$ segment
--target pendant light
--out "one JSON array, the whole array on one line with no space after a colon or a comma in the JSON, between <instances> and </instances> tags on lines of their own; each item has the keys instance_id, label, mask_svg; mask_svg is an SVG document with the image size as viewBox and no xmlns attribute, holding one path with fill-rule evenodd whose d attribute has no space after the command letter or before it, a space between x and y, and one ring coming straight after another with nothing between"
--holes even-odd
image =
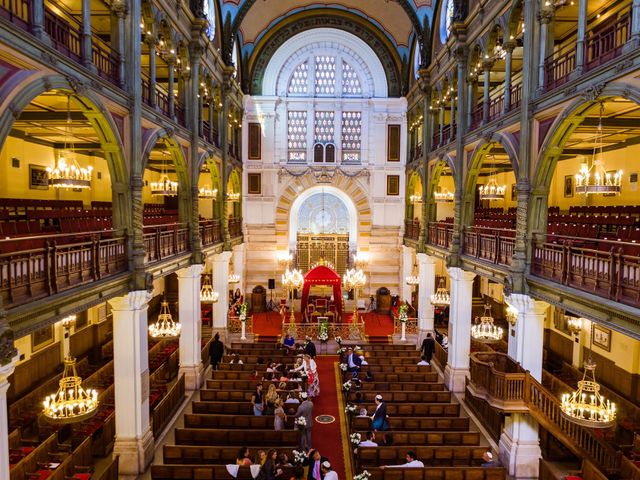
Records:
<instances>
[{"instance_id":1,"label":"pendant light","mask_svg":"<svg viewBox=\"0 0 640 480\"><path fill-rule=\"evenodd\" d=\"M486 304L484 308L486 313L480 318L480 323L476 324L471 327L471 334L472 338L478 341L486 343L492 343L501 340L503 336L503 329L495 325L494 324L494 319L491 314L491 304Z\"/></svg>"},{"instance_id":2,"label":"pendant light","mask_svg":"<svg viewBox=\"0 0 640 480\"><path fill-rule=\"evenodd\" d=\"M208 274L204 274L202 277L202 284L200 294L200 301L203 303L216 303L219 298L219 292L214 291L211 280L211 276Z\"/></svg>"},{"instance_id":3,"label":"pendant light","mask_svg":"<svg viewBox=\"0 0 640 480\"><path fill-rule=\"evenodd\" d=\"M163 155L162 168L161 175L158 181L154 182L150 182L151 194L155 196L166 196L170 197L177 196L178 192L178 182L170 180L167 173L167 162L166 156L168 156L167 152L163 151Z\"/></svg>"},{"instance_id":4,"label":"pendant light","mask_svg":"<svg viewBox=\"0 0 640 480\"><path fill-rule=\"evenodd\" d=\"M488 182L486 184L479 187L479 196L480 200L503 200L505 195L506 185L498 185L497 180L497 172L495 168L495 156L492 152L491 157L492 161L490 175Z\"/></svg>"},{"instance_id":5,"label":"pendant light","mask_svg":"<svg viewBox=\"0 0 640 480\"><path fill-rule=\"evenodd\" d=\"M149 333L151 337L159 339L171 339L179 336L181 331L181 324L173 321L167 300L163 300L161 304L161 310L159 315L157 321L148 327Z\"/></svg>"}]
</instances>

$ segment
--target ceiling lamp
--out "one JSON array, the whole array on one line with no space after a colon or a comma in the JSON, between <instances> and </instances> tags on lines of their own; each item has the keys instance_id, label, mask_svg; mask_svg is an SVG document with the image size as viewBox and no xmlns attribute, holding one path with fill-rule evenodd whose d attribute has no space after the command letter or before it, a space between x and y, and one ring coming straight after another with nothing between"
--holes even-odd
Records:
<instances>
[{"instance_id":1,"label":"ceiling lamp","mask_svg":"<svg viewBox=\"0 0 640 480\"><path fill-rule=\"evenodd\" d=\"M158 181L154 182L150 182L151 194L155 196L169 196L167 197L177 196L178 192L178 182L170 180L167 173L167 166L164 159L162 165L162 170L161 175ZM162 156L167 155L165 151Z\"/></svg>"},{"instance_id":2,"label":"ceiling lamp","mask_svg":"<svg viewBox=\"0 0 640 480\"><path fill-rule=\"evenodd\" d=\"M55 168L47 167L48 179L48 184L54 188L73 189L87 189L91 188L92 171L93 167L82 168L77 164L73 141L72 126L72 121L70 107L71 96L68 94L67 109L67 119L65 129L64 147L59 154Z\"/></svg>"},{"instance_id":3,"label":"ceiling lamp","mask_svg":"<svg viewBox=\"0 0 640 480\"><path fill-rule=\"evenodd\" d=\"M616 408L615 404L604 398L599 392L600 386L595 379L595 374L596 364L589 355L589 359L584 362L584 372L583 379L579 381L577 390L570 394L564 394L562 397L561 410L564 417L571 422L589 428L608 428L615 425L616 413Z\"/></svg>"},{"instance_id":4,"label":"ceiling lamp","mask_svg":"<svg viewBox=\"0 0 640 480\"><path fill-rule=\"evenodd\" d=\"M570 332L574 334L579 334L582 329L582 319L578 317L577 317L566 315L565 317L567 321L567 327Z\"/></svg>"},{"instance_id":5,"label":"ceiling lamp","mask_svg":"<svg viewBox=\"0 0 640 480\"><path fill-rule=\"evenodd\" d=\"M422 195L420 195L414 194L409 197L410 203L415 204L421 204L422 202Z\"/></svg>"},{"instance_id":6,"label":"ceiling lamp","mask_svg":"<svg viewBox=\"0 0 640 480\"><path fill-rule=\"evenodd\" d=\"M471 335L475 340L487 343L497 342L503 338L503 329L494 325L494 319L491 315L491 305L487 304L485 306L485 314L480 319L480 323L476 324L471 327Z\"/></svg>"},{"instance_id":7,"label":"ceiling lamp","mask_svg":"<svg viewBox=\"0 0 640 480\"><path fill-rule=\"evenodd\" d=\"M366 283L366 276L362 269L349 269L344 273L343 279L344 287L348 290L353 290L354 294L354 310L352 318L352 323L357 322L358 318L358 290L363 287Z\"/></svg>"},{"instance_id":8,"label":"ceiling lamp","mask_svg":"<svg viewBox=\"0 0 640 480\"><path fill-rule=\"evenodd\" d=\"M430 302L433 306L438 307L445 307L450 305L450 295L448 290L446 289L444 279L441 277L437 289L435 293L430 296Z\"/></svg>"},{"instance_id":9,"label":"ceiling lamp","mask_svg":"<svg viewBox=\"0 0 640 480\"><path fill-rule=\"evenodd\" d=\"M217 197L218 190L216 189L212 189L208 188L208 185L203 187L199 188L198 198L203 199L212 199Z\"/></svg>"},{"instance_id":10,"label":"ceiling lamp","mask_svg":"<svg viewBox=\"0 0 640 480\"><path fill-rule=\"evenodd\" d=\"M489 181L484 185L479 186L479 196L480 200L503 200L505 196L506 185L498 185L496 177L497 172L495 170L495 155L491 155L492 160L491 169Z\"/></svg>"},{"instance_id":11,"label":"ceiling lamp","mask_svg":"<svg viewBox=\"0 0 640 480\"><path fill-rule=\"evenodd\" d=\"M63 375L59 382L59 390L54 394L47 396L43 402L43 413L46 419L50 422L63 424L83 421L89 418L95 414L99 403L98 398L98 392L93 389L89 389L85 390L82 386L82 379L77 374L75 358L68 356L64 359L64 370Z\"/></svg>"},{"instance_id":12,"label":"ceiling lamp","mask_svg":"<svg viewBox=\"0 0 640 480\"><path fill-rule=\"evenodd\" d=\"M588 195L591 194L600 194L617 195L621 193L621 185L623 172L622 170L607 172L604 166L603 149L602 117L605 106L601 103L599 115L599 121L596 133L596 142L591 159L586 162L581 163L580 171L575 175L576 183L575 191L580 194Z\"/></svg>"},{"instance_id":13,"label":"ceiling lamp","mask_svg":"<svg viewBox=\"0 0 640 480\"><path fill-rule=\"evenodd\" d=\"M227 197L228 201L233 202L238 202L240 199L240 193L238 192L227 192Z\"/></svg>"},{"instance_id":14,"label":"ceiling lamp","mask_svg":"<svg viewBox=\"0 0 640 480\"><path fill-rule=\"evenodd\" d=\"M228 283L231 284L236 284L240 282L240 276L236 274L233 273L233 269L231 269L231 271L228 276Z\"/></svg>"},{"instance_id":15,"label":"ceiling lamp","mask_svg":"<svg viewBox=\"0 0 640 480\"><path fill-rule=\"evenodd\" d=\"M149 326L149 335L154 338L166 339L178 337L180 334L181 328L181 324L173 321L168 302L164 301L161 304L161 310L157 320L155 323Z\"/></svg>"},{"instance_id":16,"label":"ceiling lamp","mask_svg":"<svg viewBox=\"0 0 640 480\"><path fill-rule=\"evenodd\" d=\"M203 303L216 303L219 298L219 293L213 290L211 279L210 275L206 274L203 277L201 289L200 294L200 301Z\"/></svg>"},{"instance_id":17,"label":"ceiling lamp","mask_svg":"<svg viewBox=\"0 0 640 480\"><path fill-rule=\"evenodd\" d=\"M453 203L454 201L454 193L449 191L445 189L444 192L435 192L434 195L435 201L441 203Z\"/></svg>"}]
</instances>

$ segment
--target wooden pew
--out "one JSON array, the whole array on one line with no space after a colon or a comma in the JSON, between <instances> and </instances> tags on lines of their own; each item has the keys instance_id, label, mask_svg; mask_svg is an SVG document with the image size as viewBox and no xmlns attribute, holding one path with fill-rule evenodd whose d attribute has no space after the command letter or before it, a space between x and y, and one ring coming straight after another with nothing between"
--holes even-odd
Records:
<instances>
[{"instance_id":1,"label":"wooden pew","mask_svg":"<svg viewBox=\"0 0 640 480\"><path fill-rule=\"evenodd\" d=\"M390 426L390 430L394 432L406 430L413 431L417 430L424 431L429 431L433 430L440 431L468 431L470 424L469 418L465 417L391 417L389 420ZM370 417L353 417L351 421L351 426L353 430L371 430L371 421Z\"/></svg>"},{"instance_id":2,"label":"wooden pew","mask_svg":"<svg viewBox=\"0 0 640 480\"><path fill-rule=\"evenodd\" d=\"M416 468L380 468L370 467L366 469L371 475L371 480L506 480L506 469L501 467L493 467L489 468L479 467L426 467L422 469Z\"/></svg>"},{"instance_id":3,"label":"wooden pew","mask_svg":"<svg viewBox=\"0 0 640 480\"><path fill-rule=\"evenodd\" d=\"M371 363L363 367L363 371L370 371L374 376L378 373L396 373L400 370L406 373L421 373L432 372L432 366L418 366L417 361L405 362L403 363L391 358L389 361L380 359L380 363Z\"/></svg>"},{"instance_id":4,"label":"wooden pew","mask_svg":"<svg viewBox=\"0 0 640 480\"><path fill-rule=\"evenodd\" d=\"M235 464L237 455L240 447L236 446L227 447L215 446L168 445L163 446L163 458L165 464L187 464L218 465ZM279 452L286 452L289 458L293 458L293 450L296 448L275 446ZM255 456L260 449L268 449L260 447L252 447L250 455Z\"/></svg>"},{"instance_id":5,"label":"wooden pew","mask_svg":"<svg viewBox=\"0 0 640 480\"><path fill-rule=\"evenodd\" d=\"M201 428L224 429L259 430L263 429L268 430L274 428L274 416L236 415L193 414L185 414L184 419L184 424L185 428ZM293 418L289 417L286 424L286 428L293 428Z\"/></svg>"},{"instance_id":6,"label":"wooden pew","mask_svg":"<svg viewBox=\"0 0 640 480\"><path fill-rule=\"evenodd\" d=\"M373 403L377 394L381 395L388 406L393 403L451 403L451 392L447 391L428 391L420 392L388 391L360 391L363 404L364 403ZM354 395L353 389L350 393L350 398Z\"/></svg>"},{"instance_id":7,"label":"wooden pew","mask_svg":"<svg viewBox=\"0 0 640 480\"><path fill-rule=\"evenodd\" d=\"M460 405L452 403L417 403L395 404L391 403L387 405L387 413L392 419L394 416L409 417L430 417L437 416L458 417L460 414ZM368 414L372 416L375 409L374 407L368 408Z\"/></svg>"},{"instance_id":8,"label":"wooden pew","mask_svg":"<svg viewBox=\"0 0 640 480\"><path fill-rule=\"evenodd\" d=\"M253 391L241 390L233 390L227 391L221 390L201 389L200 396L201 401L228 402L250 402L252 397ZM283 401L286 399L287 392L280 391L279 394ZM263 390L263 396L267 391ZM424 392L428 394L433 392Z\"/></svg>"},{"instance_id":9,"label":"wooden pew","mask_svg":"<svg viewBox=\"0 0 640 480\"><path fill-rule=\"evenodd\" d=\"M438 382L438 374L435 372L425 370L424 372L412 372L408 373L396 372L385 373L381 372L375 372L374 382L406 382L410 383L419 382ZM363 384L367 384L372 383L363 381ZM360 378L364 378L363 374Z\"/></svg>"},{"instance_id":10,"label":"wooden pew","mask_svg":"<svg viewBox=\"0 0 640 480\"><path fill-rule=\"evenodd\" d=\"M224 370L217 370L212 372L212 379L217 380L251 380L251 376L252 372L250 371L232 371L229 369Z\"/></svg>"},{"instance_id":11,"label":"wooden pew","mask_svg":"<svg viewBox=\"0 0 640 480\"><path fill-rule=\"evenodd\" d=\"M175 444L181 445L224 446L243 446L276 447L284 445L296 445L299 441L299 434L297 430L283 430L279 431L271 430L233 430L202 428L175 428Z\"/></svg>"},{"instance_id":12,"label":"wooden pew","mask_svg":"<svg viewBox=\"0 0 640 480\"><path fill-rule=\"evenodd\" d=\"M109 464L98 480L118 480L119 468L119 457L115 457Z\"/></svg>"},{"instance_id":13,"label":"wooden pew","mask_svg":"<svg viewBox=\"0 0 640 480\"><path fill-rule=\"evenodd\" d=\"M258 383L262 383L264 392L266 392L270 384L274 384L279 387L280 382L276 381L270 381L258 382L250 380L214 380L206 380L206 389L219 390L248 390L253 391ZM286 391L294 390L298 388L300 384L299 380L286 382Z\"/></svg>"},{"instance_id":14,"label":"wooden pew","mask_svg":"<svg viewBox=\"0 0 640 480\"><path fill-rule=\"evenodd\" d=\"M424 431L386 431L387 437L391 436L393 439L393 444L398 446L405 445L409 446L422 445L437 446L441 445L446 446L475 446L479 445L481 437L479 432L443 431L428 432ZM360 431L363 440L367 431Z\"/></svg>"},{"instance_id":15,"label":"wooden pew","mask_svg":"<svg viewBox=\"0 0 640 480\"><path fill-rule=\"evenodd\" d=\"M361 390L366 391L395 391L414 392L437 391L444 391L445 387L443 383L431 382L383 382L377 381L369 382L363 381Z\"/></svg>"},{"instance_id":16,"label":"wooden pew","mask_svg":"<svg viewBox=\"0 0 640 480\"><path fill-rule=\"evenodd\" d=\"M192 408L193 413L216 414L243 415L253 415L253 408L252 404L248 402L242 403L200 401L193 401Z\"/></svg>"},{"instance_id":17,"label":"wooden pew","mask_svg":"<svg viewBox=\"0 0 640 480\"><path fill-rule=\"evenodd\" d=\"M205 480L220 479L231 480L235 479L228 472L225 465L168 465L151 465L151 476L152 480L173 480L177 479L184 480ZM253 480L249 466L244 466L239 468L238 474L235 480ZM282 478L287 479L295 477L294 467L284 467Z\"/></svg>"},{"instance_id":18,"label":"wooden pew","mask_svg":"<svg viewBox=\"0 0 640 480\"><path fill-rule=\"evenodd\" d=\"M375 467L383 465L398 465L406 463L405 457L408 450L412 450L416 452L417 458L423 462L426 466L480 466L483 461L482 456L487 450L486 446L481 447L469 446L427 446L415 445L411 447L382 446L378 447L361 447L357 449L356 459L360 468L364 468Z\"/></svg>"}]
</instances>

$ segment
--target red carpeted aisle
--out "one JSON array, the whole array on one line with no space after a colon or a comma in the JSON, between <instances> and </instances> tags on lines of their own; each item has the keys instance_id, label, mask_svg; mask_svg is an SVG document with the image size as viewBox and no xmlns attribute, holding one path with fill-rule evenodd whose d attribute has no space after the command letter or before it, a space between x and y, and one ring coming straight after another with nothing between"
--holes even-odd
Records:
<instances>
[{"instance_id":1,"label":"red carpeted aisle","mask_svg":"<svg viewBox=\"0 0 640 480\"><path fill-rule=\"evenodd\" d=\"M316 356L316 360L320 382L320 397L314 400L314 407L313 411L314 417L321 415L332 415L336 420L329 424L320 424L314 421L312 432L312 445L319 450L321 454L329 459L333 468L337 473L339 479L346 479L350 478L345 470L344 446L348 441L345 424L341 430L341 405L338 398L336 371L336 366L339 356L333 355ZM344 422L344 414L342 417Z\"/></svg>"}]
</instances>

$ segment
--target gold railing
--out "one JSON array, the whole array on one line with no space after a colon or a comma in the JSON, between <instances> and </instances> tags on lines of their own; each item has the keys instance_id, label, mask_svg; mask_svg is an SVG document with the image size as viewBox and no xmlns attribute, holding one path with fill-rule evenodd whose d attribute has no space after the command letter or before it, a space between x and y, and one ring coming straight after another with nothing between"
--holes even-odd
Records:
<instances>
[{"instance_id":1,"label":"gold railing","mask_svg":"<svg viewBox=\"0 0 640 480\"><path fill-rule=\"evenodd\" d=\"M228 334L240 334L242 329L242 323L239 317L228 317L227 330ZM252 316L248 316L246 320L245 331L246 334L250 334L254 332L253 331Z\"/></svg>"},{"instance_id":2,"label":"gold railing","mask_svg":"<svg viewBox=\"0 0 640 480\"><path fill-rule=\"evenodd\" d=\"M365 337L365 326L364 322L358 322L356 323L329 323L327 326L327 331L330 341L339 336L344 340L364 341ZM283 337L287 334L299 339L309 337L315 340L319 337L320 323L307 323L303 324L289 323L283 323L282 328L282 333Z\"/></svg>"},{"instance_id":3,"label":"gold railing","mask_svg":"<svg viewBox=\"0 0 640 480\"><path fill-rule=\"evenodd\" d=\"M418 334L418 319L414 317L410 317L406 319L405 332L407 334ZM401 334L402 324L399 319L396 315L394 318L394 334Z\"/></svg>"}]
</instances>

